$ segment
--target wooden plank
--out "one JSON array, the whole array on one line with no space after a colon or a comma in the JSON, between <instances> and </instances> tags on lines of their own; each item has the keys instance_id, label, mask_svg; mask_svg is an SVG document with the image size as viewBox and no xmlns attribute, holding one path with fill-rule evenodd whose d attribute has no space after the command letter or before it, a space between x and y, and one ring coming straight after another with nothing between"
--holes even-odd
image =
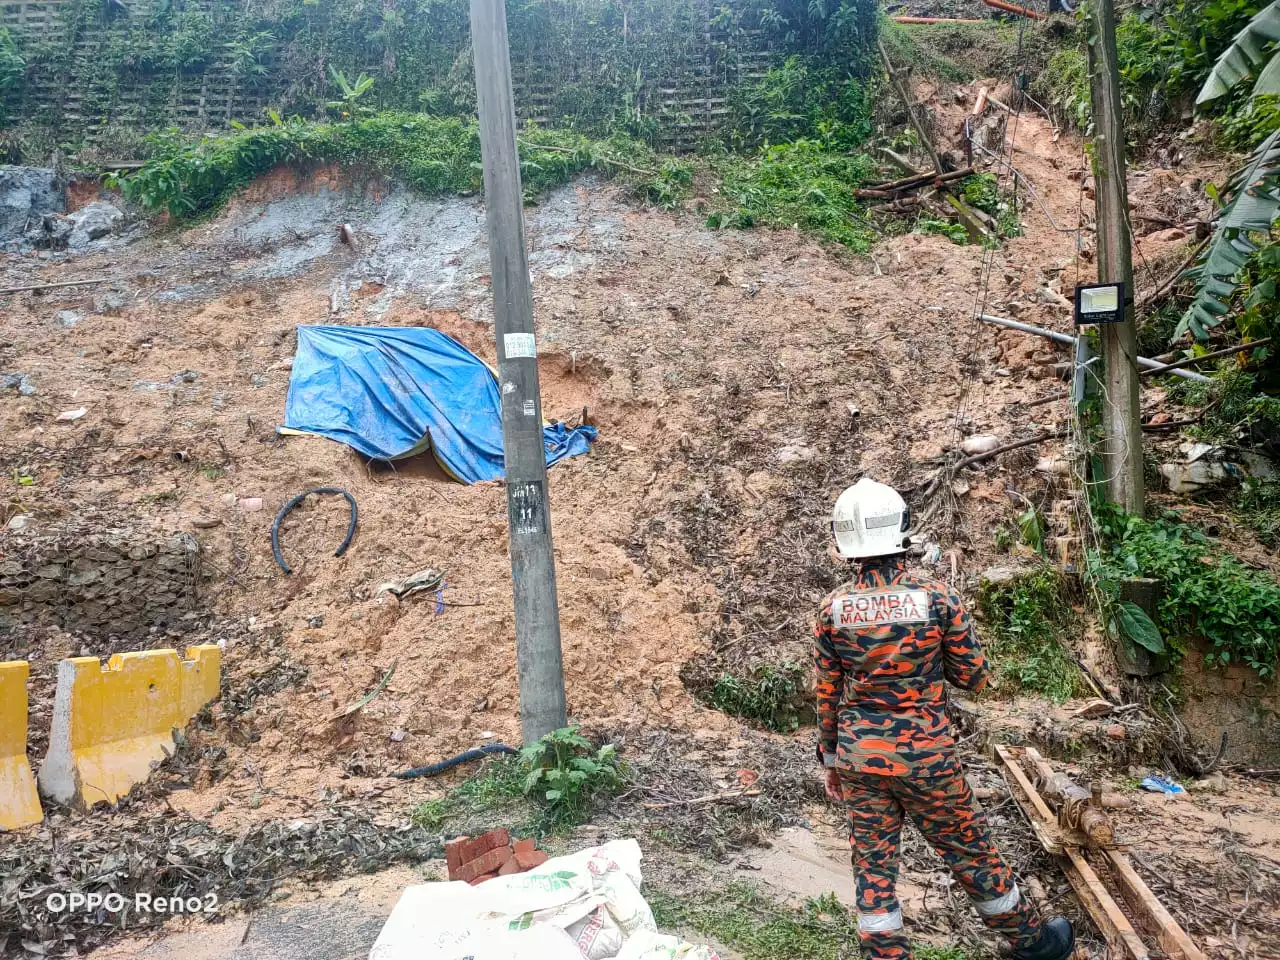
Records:
<instances>
[{"instance_id":1,"label":"wooden plank","mask_svg":"<svg viewBox=\"0 0 1280 960\"><path fill-rule=\"evenodd\" d=\"M1037 815L1047 823L1056 823L1055 815L1035 789L1017 761L1016 756L1011 749L1003 745L996 745L995 749L997 754L1035 809Z\"/></svg>"},{"instance_id":2,"label":"wooden plank","mask_svg":"<svg viewBox=\"0 0 1280 960\"><path fill-rule=\"evenodd\" d=\"M1116 850L1109 850L1105 852L1115 878L1131 908L1149 922L1161 947L1171 960L1206 960L1205 956L1172 916L1133 867L1127 855Z\"/></svg>"},{"instance_id":3,"label":"wooden plank","mask_svg":"<svg viewBox=\"0 0 1280 960\"><path fill-rule=\"evenodd\" d=\"M1065 859L1072 869L1067 874L1081 899L1112 946L1123 950L1133 960L1149 960L1149 952L1134 928L1085 858L1078 850L1068 848ZM1077 886L1071 872L1076 873L1081 885Z\"/></svg>"}]
</instances>

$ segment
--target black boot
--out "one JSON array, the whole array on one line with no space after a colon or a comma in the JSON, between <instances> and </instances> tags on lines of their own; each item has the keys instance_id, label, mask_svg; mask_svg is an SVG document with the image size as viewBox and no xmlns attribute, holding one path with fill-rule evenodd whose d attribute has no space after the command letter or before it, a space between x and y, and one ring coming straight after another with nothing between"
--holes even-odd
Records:
<instances>
[{"instance_id":1,"label":"black boot","mask_svg":"<svg viewBox=\"0 0 1280 960\"><path fill-rule=\"evenodd\" d=\"M1075 941L1074 931L1069 919L1057 915L1042 925L1039 937L1029 945L1014 949L1012 953L1013 960L1065 960L1071 955Z\"/></svg>"}]
</instances>

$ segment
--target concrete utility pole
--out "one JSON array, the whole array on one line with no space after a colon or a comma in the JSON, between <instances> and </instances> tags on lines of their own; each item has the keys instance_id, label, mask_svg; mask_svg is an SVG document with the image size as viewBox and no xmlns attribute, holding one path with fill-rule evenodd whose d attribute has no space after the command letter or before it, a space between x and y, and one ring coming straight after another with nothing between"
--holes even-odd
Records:
<instances>
[{"instance_id":1,"label":"concrete utility pole","mask_svg":"<svg viewBox=\"0 0 1280 960\"><path fill-rule=\"evenodd\" d=\"M1109 480L1110 498L1128 512L1142 515L1145 495L1141 438L1131 243L1129 230L1123 116L1121 101L1113 0L1094 0L1090 5L1093 21L1087 42L1095 132L1093 159L1096 200L1098 282L1124 282L1127 293L1123 322L1100 324L1104 369L1103 424L1105 436L1104 462Z\"/></svg>"},{"instance_id":2,"label":"concrete utility pole","mask_svg":"<svg viewBox=\"0 0 1280 960\"><path fill-rule=\"evenodd\" d=\"M523 221L523 198L518 154L505 5L504 0L471 0L470 15L477 91L501 397L506 483L509 513L509 550L512 564L522 736L526 745L566 725L566 701L534 328L532 299Z\"/></svg>"}]
</instances>

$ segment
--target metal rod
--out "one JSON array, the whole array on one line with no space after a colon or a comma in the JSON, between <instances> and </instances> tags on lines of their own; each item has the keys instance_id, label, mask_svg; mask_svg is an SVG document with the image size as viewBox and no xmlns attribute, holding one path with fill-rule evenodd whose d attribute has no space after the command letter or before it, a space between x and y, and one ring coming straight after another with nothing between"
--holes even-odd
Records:
<instances>
[{"instance_id":1,"label":"metal rod","mask_svg":"<svg viewBox=\"0 0 1280 960\"><path fill-rule=\"evenodd\" d=\"M522 734L526 745L567 724L562 654L531 289L523 219L523 205L505 4L502 0L471 0L470 8L498 358L511 557Z\"/></svg>"},{"instance_id":2,"label":"metal rod","mask_svg":"<svg viewBox=\"0 0 1280 960\"><path fill-rule=\"evenodd\" d=\"M1067 345L1076 345L1077 337L1008 319L980 313L979 319L991 324L1043 337ZM1179 369L1167 371L1172 375L1199 382L1211 382L1212 378L1190 371ZM1139 366L1149 369L1161 369L1168 365L1143 357L1137 357L1136 361Z\"/></svg>"}]
</instances>

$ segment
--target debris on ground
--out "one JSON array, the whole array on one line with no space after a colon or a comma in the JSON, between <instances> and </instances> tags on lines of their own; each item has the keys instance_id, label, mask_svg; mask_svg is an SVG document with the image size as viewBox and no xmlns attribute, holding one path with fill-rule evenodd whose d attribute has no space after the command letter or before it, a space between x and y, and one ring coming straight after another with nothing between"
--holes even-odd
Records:
<instances>
[{"instance_id":1,"label":"debris on ground","mask_svg":"<svg viewBox=\"0 0 1280 960\"><path fill-rule=\"evenodd\" d=\"M467 882L431 883L406 888L369 954L370 960L414 960L426 956L444 960L520 960L535 956L542 960L616 959L621 960L719 960L716 952L658 932L651 908L640 892L642 854L636 839L614 840L573 854L543 861L526 872L494 875L477 885ZM503 844L506 831L494 831L474 840L460 841L455 851L478 849L491 841L499 844L478 858L486 863L506 856L509 864L519 857Z\"/></svg>"}]
</instances>

